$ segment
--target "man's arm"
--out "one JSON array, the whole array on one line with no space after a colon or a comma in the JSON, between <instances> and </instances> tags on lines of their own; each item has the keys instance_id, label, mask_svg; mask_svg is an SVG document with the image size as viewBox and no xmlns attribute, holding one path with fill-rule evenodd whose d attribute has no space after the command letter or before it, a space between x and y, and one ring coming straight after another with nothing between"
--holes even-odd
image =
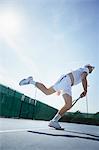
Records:
<instances>
[{"instance_id":1,"label":"man's arm","mask_svg":"<svg viewBox=\"0 0 99 150\"><path fill-rule=\"evenodd\" d=\"M81 93L80 97L82 97L86 96L87 92L87 75L88 75L85 71L84 74L83 72L81 76L82 80L82 85L84 90L83 93Z\"/></svg>"}]
</instances>

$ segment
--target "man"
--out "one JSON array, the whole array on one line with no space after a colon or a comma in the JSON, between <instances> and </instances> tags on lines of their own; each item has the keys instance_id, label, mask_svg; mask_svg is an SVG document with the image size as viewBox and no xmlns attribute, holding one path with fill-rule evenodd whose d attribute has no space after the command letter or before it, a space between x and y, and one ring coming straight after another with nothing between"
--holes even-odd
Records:
<instances>
[{"instance_id":1,"label":"man","mask_svg":"<svg viewBox=\"0 0 99 150\"><path fill-rule=\"evenodd\" d=\"M34 81L32 77L29 77L26 79L21 80L19 84L20 86L29 84L33 84L34 85L40 90L47 95L49 95L59 91L62 91L62 95L65 102L64 106L58 111L54 118L50 121L49 126L52 127L60 129L61 127L58 121L59 121L59 120L64 114L64 113L70 109L72 105L72 96L71 87L80 83L82 83L83 89L84 90L80 95L81 98L85 96L86 96L87 92L87 78L88 74L92 72L93 71L95 67L90 65L89 63L88 65L87 65L82 68L80 68L69 73L65 75L62 75L58 81L52 86L49 88L45 87L45 85L41 83L37 82Z\"/></svg>"}]
</instances>

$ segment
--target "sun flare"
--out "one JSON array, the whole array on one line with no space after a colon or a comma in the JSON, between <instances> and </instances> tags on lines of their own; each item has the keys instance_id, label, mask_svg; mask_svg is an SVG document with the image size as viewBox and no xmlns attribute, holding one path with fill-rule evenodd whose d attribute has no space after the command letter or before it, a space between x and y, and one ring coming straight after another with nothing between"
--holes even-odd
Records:
<instances>
[{"instance_id":1,"label":"sun flare","mask_svg":"<svg viewBox=\"0 0 99 150\"><path fill-rule=\"evenodd\" d=\"M4 13L0 13L0 29L1 33L9 35L15 35L19 32L20 22L19 18L16 14L12 12L7 12L9 13L6 12Z\"/></svg>"}]
</instances>

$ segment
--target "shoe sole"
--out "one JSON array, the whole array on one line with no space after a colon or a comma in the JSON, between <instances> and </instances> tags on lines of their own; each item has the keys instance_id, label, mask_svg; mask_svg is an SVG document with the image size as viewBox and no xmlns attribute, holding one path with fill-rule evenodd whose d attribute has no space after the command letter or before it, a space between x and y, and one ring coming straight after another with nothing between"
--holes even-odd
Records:
<instances>
[{"instance_id":1,"label":"shoe sole","mask_svg":"<svg viewBox=\"0 0 99 150\"><path fill-rule=\"evenodd\" d=\"M64 128L57 128L53 126L48 125L48 126L57 130L64 130Z\"/></svg>"}]
</instances>

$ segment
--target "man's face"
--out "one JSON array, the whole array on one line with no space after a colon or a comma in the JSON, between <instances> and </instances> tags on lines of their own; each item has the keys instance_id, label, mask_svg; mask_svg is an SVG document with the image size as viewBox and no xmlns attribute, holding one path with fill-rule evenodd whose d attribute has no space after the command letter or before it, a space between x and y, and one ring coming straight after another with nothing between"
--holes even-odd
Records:
<instances>
[{"instance_id":1,"label":"man's face","mask_svg":"<svg viewBox=\"0 0 99 150\"><path fill-rule=\"evenodd\" d=\"M94 67L88 66L89 72L90 74L94 69Z\"/></svg>"}]
</instances>

